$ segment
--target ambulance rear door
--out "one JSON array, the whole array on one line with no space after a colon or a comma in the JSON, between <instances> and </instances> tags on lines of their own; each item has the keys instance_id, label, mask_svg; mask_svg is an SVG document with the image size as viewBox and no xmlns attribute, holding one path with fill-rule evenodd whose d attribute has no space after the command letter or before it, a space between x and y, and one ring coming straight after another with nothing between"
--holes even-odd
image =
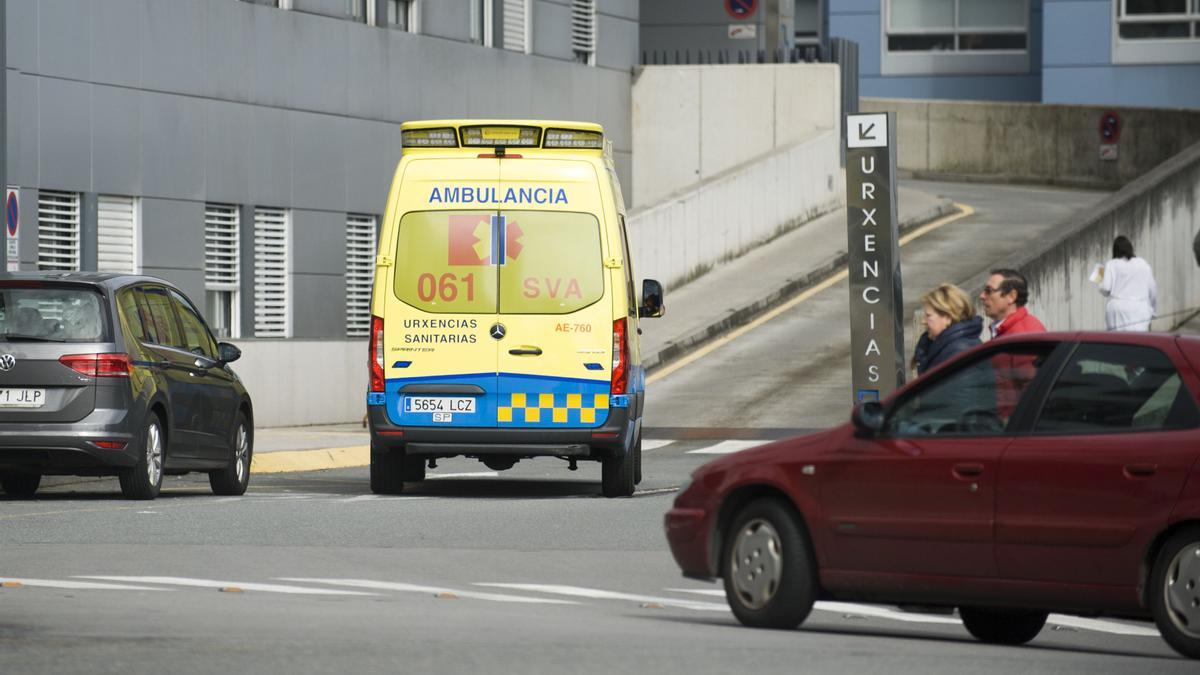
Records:
<instances>
[{"instance_id":1,"label":"ambulance rear door","mask_svg":"<svg viewBox=\"0 0 1200 675\"><path fill-rule=\"evenodd\" d=\"M471 158L467 159L431 159L411 162L404 177L400 208L402 213L395 238L393 283L388 296L384 330L388 415L393 423L406 426L493 427L497 424L497 345L488 332L497 324L498 289L497 250L498 213L491 202L496 188L497 160Z\"/></svg>"},{"instance_id":2,"label":"ambulance rear door","mask_svg":"<svg viewBox=\"0 0 1200 675\"><path fill-rule=\"evenodd\" d=\"M500 187L503 205L498 214L503 243L499 263L499 320L506 333L498 344L498 425L502 428L583 428L603 425L608 415L612 363L613 323L609 277L604 266L602 204L594 168L589 162L551 159L515 159L502 161Z\"/></svg>"}]
</instances>

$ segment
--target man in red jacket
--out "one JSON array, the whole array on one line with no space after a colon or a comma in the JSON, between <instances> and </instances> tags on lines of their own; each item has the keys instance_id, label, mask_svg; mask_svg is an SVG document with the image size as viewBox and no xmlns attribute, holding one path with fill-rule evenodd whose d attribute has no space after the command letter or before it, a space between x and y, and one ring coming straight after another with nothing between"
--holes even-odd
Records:
<instances>
[{"instance_id":1,"label":"man in red jacket","mask_svg":"<svg viewBox=\"0 0 1200 675\"><path fill-rule=\"evenodd\" d=\"M1046 330L1041 321L1027 311L1025 306L1028 299L1027 281L1018 271L1010 269L994 269L980 296L985 315L992 320L990 331L993 338L1011 334L1045 332Z\"/></svg>"},{"instance_id":2,"label":"man in red jacket","mask_svg":"<svg viewBox=\"0 0 1200 675\"><path fill-rule=\"evenodd\" d=\"M990 328L992 338L1015 334L1045 332L1045 327L1035 316L1029 313L1025 306L1028 299L1027 280L1016 269L993 269L980 297L985 313L992 321ZM1022 394L1036 375L1038 360L1031 356L1012 355L1000 353L994 356L992 360L996 375L996 393L997 413L1005 423L1014 412Z\"/></svg>"}]
</instances>

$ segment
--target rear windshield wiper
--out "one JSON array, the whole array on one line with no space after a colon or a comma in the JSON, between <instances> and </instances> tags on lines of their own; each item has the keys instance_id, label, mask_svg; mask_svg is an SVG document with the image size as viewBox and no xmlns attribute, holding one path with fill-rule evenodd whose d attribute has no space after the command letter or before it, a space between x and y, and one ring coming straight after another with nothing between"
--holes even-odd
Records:
<instances>
[{"instance_id":1,"label":"rear windshield wiper","mask_svg":"<svg viewBox=\"0 0 1200 675\"><path fill-rule=\"evenodd\" d=\"M67 339L45 336L32 335L10 332L3 332L0 336L7 340L21 340L64 343Z\"/></svg>"}]
</instances>

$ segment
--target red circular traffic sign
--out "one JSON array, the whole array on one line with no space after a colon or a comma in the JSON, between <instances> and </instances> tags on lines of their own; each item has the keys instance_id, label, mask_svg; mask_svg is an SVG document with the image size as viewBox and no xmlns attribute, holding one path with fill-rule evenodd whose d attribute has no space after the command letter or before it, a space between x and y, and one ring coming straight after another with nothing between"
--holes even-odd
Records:
<instances>
[{"instance_id":1,"label":"red circular traffic sign","mask_svg":"<svg viewBox=\"0 0 1200 675\"><path fill-rule=\"evenodd\" d=\"M727 13L735 19L747 19L753 16L758 7L758 0L724 0L724 6Z\"/></svg>"}]
</instances>

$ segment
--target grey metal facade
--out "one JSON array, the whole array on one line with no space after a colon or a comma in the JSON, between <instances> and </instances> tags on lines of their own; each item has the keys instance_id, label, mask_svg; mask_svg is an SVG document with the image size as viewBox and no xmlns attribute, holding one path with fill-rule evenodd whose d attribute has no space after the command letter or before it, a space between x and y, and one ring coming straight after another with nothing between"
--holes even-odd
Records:
<instances>
[{"instance_id":1,"label":"grey metal facade","mask_svg":"<svg viewBox=\"0 0 1200 675\"><path fill-rule=\"evenodd\" d=\"M470 44L469 0L422 0L420 34L367 25L347 15L347 0L293 0L291 10L239 0L7 0L7 183L22 188L21 268L36 269L38 190L81 192L83 264L95 261L95 195L127 195L140 200L140 270L177 282L197 303L204 297L205 203L218 202L242 207L241 315L253 306L253 257L247 262L254 206L288 209L291 221L292 338L344 338L346 213L381 214L400 149L399 122L410 119L456 117L568 118L601 122L612 138L619 175L628 183L631 163L631 72L637 58L638 1L598 0L596 67L572 63L570 1L532 0L532 55ZM242 322L242 337L253 337L253 323Z\"/></svg>"}]
</instances>

